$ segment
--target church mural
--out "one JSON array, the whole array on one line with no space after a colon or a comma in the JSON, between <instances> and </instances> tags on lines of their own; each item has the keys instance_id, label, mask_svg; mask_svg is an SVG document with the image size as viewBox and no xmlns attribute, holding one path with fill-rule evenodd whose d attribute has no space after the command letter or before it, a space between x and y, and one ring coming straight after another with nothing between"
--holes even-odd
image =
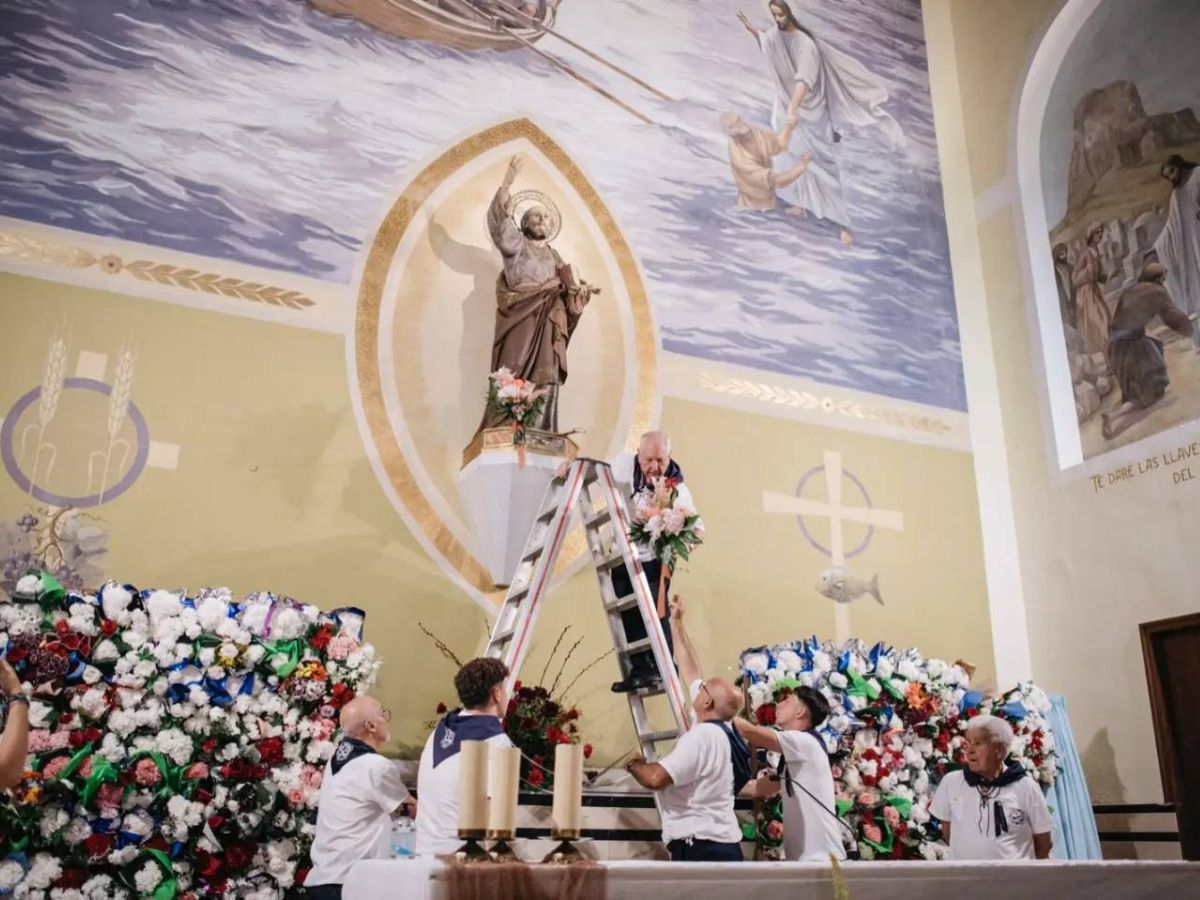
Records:
<instances>
[{"instance_id":1,"label":"church mural","mask_svg":"<svg viewBox=\"0 0 1200 900\"><path fill-rule=\"evenodd\" d=\"M1154 0L1136 5L1103 4L1080 32L1055 80L1042 131L1042 168L1051 254L1084 456L1092 457L1200 417L1200 151L1200 58L1192 51L1200 35L1200 20L1181 16L1170 0Z\"/></svg>"},{"instance_id":2,"label":"church mural","mask_svg":"<svg viewBox=\"0 0 1200 900\"><path fill-rule=\"evenodd\" d=\"M350 288L366 261L382 216L416 173L470 136L505 122L527 119L557 144L595 189L641 271L661 348L671 352L791 375L954 410L966 410L919 4L910 0L774 0L764 3L609 0L201 0L132 5L84 0L11 0L0 45L0 216L299 275ZM442 242L439 260L450 267L477 251L497 256L481 220L473 233Z\"/></svg>"}]
</instances>

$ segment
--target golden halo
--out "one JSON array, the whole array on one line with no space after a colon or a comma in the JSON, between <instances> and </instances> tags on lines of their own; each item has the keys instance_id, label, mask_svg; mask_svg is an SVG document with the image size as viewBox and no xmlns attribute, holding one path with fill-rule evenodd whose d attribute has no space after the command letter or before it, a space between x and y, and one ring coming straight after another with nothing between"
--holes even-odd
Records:
<instances>
[{"instance_id":1,"label":"golden halo","mask_svg":"<svg viewBox=\"0 0 1200 900\"><path fill-rule=\"evenodd\" d=\"M551 221L551 226L545 242L553 241L561 231L561 215L558 208L551 198L543 192L531 189L526 189L518 192L512 196L512 215L515 222L520 226L522 217L527 210L534 206L542 206L547 212Z\"/></svg>"}]
</instances>

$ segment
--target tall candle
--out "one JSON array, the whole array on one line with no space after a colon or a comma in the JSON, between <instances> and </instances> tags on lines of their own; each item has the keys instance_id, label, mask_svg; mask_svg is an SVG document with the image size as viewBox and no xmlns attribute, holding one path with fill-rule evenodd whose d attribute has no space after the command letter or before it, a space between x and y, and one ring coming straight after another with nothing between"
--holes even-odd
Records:
<instances>
[{"instance_id":1,"label":"tall candle","mask_svg":"<svg viewBox=\"0 0 1200 900\"><path fill-rule=\"evenodd\" d=\"M487 785L488 775L488 743L480 741L462 741L460 755L459 808L458 825L460 836L463 832L482 833L486 830L488 811Z\"/></svg>"},{"instance_id":2,"label":"tall candle","mask_svg":"<svg viewBox=\"0 0 1200 900\"><path fill-rule=\"evenodd\" d=\"M518 801L518 794L521 752L519 748L511 747L493 747L491 751L491 795L487 828L489 836L498 837L502 836L509 837L515 835Z\"/></svg>"},{"instance_id":3,"label":"tall candle","mask_svg":"<svg viewBox=\"0 0 1200 900\"><path fill-rule=\"evenodd\" d=\"M581 745L558 744L555 751L554 785L552 813L552 837L578 837L581 829L581 808L583 773L583 754Z\"/></svg>"}]
</instances>

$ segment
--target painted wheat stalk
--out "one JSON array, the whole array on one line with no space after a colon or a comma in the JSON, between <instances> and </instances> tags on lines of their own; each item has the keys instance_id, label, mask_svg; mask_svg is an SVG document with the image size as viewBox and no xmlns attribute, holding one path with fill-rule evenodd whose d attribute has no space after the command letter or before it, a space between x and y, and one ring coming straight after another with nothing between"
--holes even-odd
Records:
<instances>
[{"instance_id":1,"label":"painted wheat stalk","mask_svg":"<svg viewBox=\"0 0 1200 900\"><path fill-rule=\"evenodd\" d=\"M36 433L31 471L29 477L29 493L31 494L36 484L43 451L48 451L49 459L45 474L48 480L52 471L58 448L45 441L45 432L56 416L64 386L68 354L68 343L65 323L57 329L51 340L43 372L43 378L38 400L37 421L26 426L22 431L19 453L24 460L28 436L32 433Z\"/></svg>"},{"instance_id":2,"label":"painted wheat stalk","mask_svg":"<svg viewBox=\"0 0 1200 900\"><path fill-rule=\"evenodd\" d=\"M95 452L89 458L89 488L93 479L92 467L96 457L103 456L103 468L100 474L99 502L103 502L108 483L108 476L113 454L119 445L122 453L118 472L124 472L132 445L126 440L118 437L128 417L128 411L131 399L135 368L135 358L131 339L127 340L118 358L117 365L111 388L107 422L107 445L104 453Z\"/></svg>"}]
</instances>

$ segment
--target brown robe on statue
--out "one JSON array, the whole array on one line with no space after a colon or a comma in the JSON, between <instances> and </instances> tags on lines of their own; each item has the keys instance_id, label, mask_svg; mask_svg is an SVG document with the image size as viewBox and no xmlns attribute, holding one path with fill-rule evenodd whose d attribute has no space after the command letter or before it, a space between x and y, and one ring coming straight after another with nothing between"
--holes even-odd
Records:
<instances>
[{"instance_id":1,"label":"brown robe on statue","mask_svg":"<svg viewBox=\"0 0 1200 900\"><path fill-rule=\"evenodd\" d=\"M496 282L497 310L490 372L506 366L516 377L532 382L544 390L546 397L541 418L533 427L540 430L557 432L557 390L567 379L567 346L590 296L575 285L569 268L554 249L544 242L534 240L524 235L513 221L498 192L489 209L488 226L494 243L504 258L504 268ZM497 427L504 419L486 407L479 428Z\"/></svg>"}]
</instances>

